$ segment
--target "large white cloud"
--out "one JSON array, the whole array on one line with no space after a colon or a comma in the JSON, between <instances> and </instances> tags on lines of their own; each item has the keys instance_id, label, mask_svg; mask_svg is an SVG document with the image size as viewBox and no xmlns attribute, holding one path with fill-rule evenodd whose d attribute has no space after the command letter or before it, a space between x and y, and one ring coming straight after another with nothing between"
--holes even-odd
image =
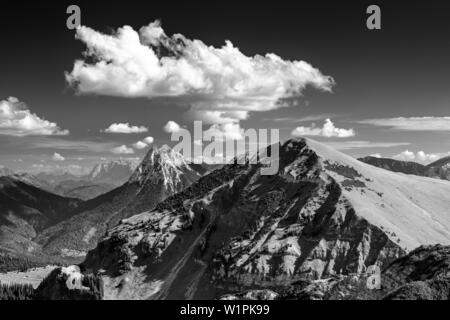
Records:
<instances>
[{"instance_id":1,"label":"large white cloud","mask_svg":"<svg viewBox=\"0 0 450 320\"><path fill-rule=\"evenodd\" d=\"M398 160L407 161L419 162L420 163L427 164L435 161L443 157L448 156L450 155L450 152L446 153L432 153L428 154L423 151L419 151L416 153L412 151L406 150L394 156L393 158Z\"/></svg>"},{"instance_id":2,"label":"large white cloud","mask_svg":"<svg viewBox=\"0 0 450 320\"><path fill-rule=\"evenodd\" d=\"M388 118L368 119L359 121L359 123L372 125L374 126L389 127L396 130L411 131L450 131L450 117L434 117L431 116L427 117L406 117Z\"/></svg>"},{"instance_id":3,"label":"large white cloud","mask_svg":"<svg viewBox=\"0 0 450 320\"><path fill-rule=\"evenodd\" d=\"M324 125L321 127L317 127L314 125L310 127L299 126L293 130L291 134L295 137L308 136L336 137L339 138L346 138L355 136L355 131L352 129L343 129L335 127L334 123L330 119L326 119Z\"/></svg>"},{"instance_id":4,"label":"large white cloud","mask_svg":"<svg viewBox=\"0 0 450 320\"><path fill-rule=\"evenodd\" d=\"M140 133L147 132L148 130L149 129L143 126L132 126L128 123L113 123L106 129L105 130L106 133L121 133L125 134Z\"/></svg>"},{"instance_id":5,"label":"large white cloud","mask_svg":"<svg viewBox=\"0 0 450 320\"><path fill-rule=\"evenodd\" d=\"M69 130L62 130L57 124L41 118L30 111L26 105L14 97L9 97L8 99L0 101L0 134L16 136L23 136L34 135L38 136L49 135L65 135L69 134Z\"/></svg>"},{"instance_id":6,"label":"large white cloud","mask_svg":"<svg viewBox=\"0 0 450 320\"><path fill-rule=\"evenodd\" d=\"M207 45L201 41L188 39L179 33L168 37L157 20L136 32L130 25L119 28L115 34L109 35L98 32L88 27L82 26L77 29L76 38L84 42L87 47L86 56L94 59L79 60L75 61L72 71L65 74L67 81L81 94L93 94L129 97L173 97L180 103L191 105L190 115L198 119L203 119L212 123L220 123L240 120L247 117L249 111L264 111L276 109L286 105L280 101L299 96L307 85L330 92L334 82L332 78L324 75L317 69L305 61L291 61L285 60L273 53L262 55L248 56L243 53L229 41L219 48ZM216 111L208 114L203 110Z\"/></svg>"}]
</instances>

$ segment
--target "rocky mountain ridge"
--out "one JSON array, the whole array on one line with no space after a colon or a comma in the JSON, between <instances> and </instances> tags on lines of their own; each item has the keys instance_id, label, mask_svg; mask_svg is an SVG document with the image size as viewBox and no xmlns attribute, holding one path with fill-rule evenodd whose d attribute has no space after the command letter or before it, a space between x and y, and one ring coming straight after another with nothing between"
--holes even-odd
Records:
<instances>
[{"instance_id":1,"label":"rocky mountain ridge","mask_svg":"<svg viewBox=\"0 0 450 320\"><path fill-rule=\"evenodd\" d=\"M450 183L426 178L401 175L367 165L314 141L302 139L288 141L281 146L279 173L272 176L260 175L261 165L244 165L230 164L203 177L186 189L158 204L155 209L129 218L110 230L94 250L89 253L82 267L87 273L100 273L105 285L105 299L191 299L216 298L227 292L286 285L295 281L321 279L343 274L362 274L371 265L385 266L419 245L438 243L450 244L450 219L448 215L450 200L442 195L450 193Z\"/></svg>"},{"instance_id":2,"label":"rocky mountain ridge","mask_svg":"<svg viewBox=\"0 0 450 320\"><path fill-rule=\"evenodd\" d=\"M365 163L373 165L377 167L385 169L390 171L416 175L421 176L441 179L446 180L450 180L450 157L445 157L427 165L424 165L417 163L409 161L402 161L393 159L385 158L378 158L370 156L366 157L357 159Z\"/></svg>"}]
</instances>

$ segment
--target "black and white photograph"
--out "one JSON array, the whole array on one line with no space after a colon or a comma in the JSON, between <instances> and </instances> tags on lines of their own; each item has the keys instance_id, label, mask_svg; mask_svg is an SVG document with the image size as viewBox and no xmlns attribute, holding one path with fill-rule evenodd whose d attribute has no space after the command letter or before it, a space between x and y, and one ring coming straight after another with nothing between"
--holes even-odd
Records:
<instances>
[{"instance_id":1,"label":"black and white photograph","mask_svg":"<svg viewBox=\"0 0 450 320\"><path fill-rule=\"evenodd\" d=\"M203 319L237 315L275 318L274 300L281 309L285 303L298 309L308 300L450 300L450 3L443 1L224 1L129 1L15 1L1 4L0 44L0 300L174 300L173 317Z\"/></svg>"}]
</instances>

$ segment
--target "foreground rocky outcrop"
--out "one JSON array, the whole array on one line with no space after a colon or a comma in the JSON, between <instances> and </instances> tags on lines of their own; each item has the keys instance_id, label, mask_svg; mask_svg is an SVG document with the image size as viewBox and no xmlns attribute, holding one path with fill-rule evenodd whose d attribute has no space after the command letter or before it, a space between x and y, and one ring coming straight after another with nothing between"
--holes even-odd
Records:
<instances>
[{"instance_id":1,"label":"foreground rocky outcrop","mask_svg":"<svg viewBox=\"0 0 450 320\"><path fill-rule=\"evenodd\" d=\"M43 281L35 291L33 299L36 300L100 300L103 296L103 284L101 278L91 275L82 275L78 266L71 266L67 267L63 267L53 270Z\"/></svg>"},{"instance_id":2,"label":"foreground rocky outcrop","mask_svg":"<svg viewBox=\"0 0 450 320\"><path fill-rule=\"evenodd\" d=\"M396 260L381 273L378 279L379 283L374 286L370 284L375 274L343 275L321 280L299 281L282 288L269 288L262 290L251 290L222 296L221 299L228 300L283 300L287 299L312 300L368 299L373 300L450 300L450 246L434 245L436 246L422 246L403 257Z\"/></svg>"}]
</instances>

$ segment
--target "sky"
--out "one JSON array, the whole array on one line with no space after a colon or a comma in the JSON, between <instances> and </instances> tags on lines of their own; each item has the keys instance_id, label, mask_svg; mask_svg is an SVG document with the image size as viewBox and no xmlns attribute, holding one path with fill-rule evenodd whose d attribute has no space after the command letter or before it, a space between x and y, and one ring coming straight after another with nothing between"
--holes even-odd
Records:
<instances>
[{"instance_id":1,"label":"sky","mask_svg":"<svg viewBox=\"0 0 450 320\"><path fill-rule=\"evenodd\" d=\"M31 2L3 5L0 27L1 50L0 105L0 165L19 171L67 170L82 174L98 162L121 158L141 158L152 144L173 144L169 134L182 128L192 130L194 120L203 120L204 130L222 133L230 139L239 139L244 128L279 128L282 141L294 136L306 136L326 143L354 157L371 155L428 163L450 153L450 80L449 5L442 1L414 1L376 2L381 7L381 30L368 30L366 9L371 2L346 2L278 1L274 4L252 1L174 3L167 4L137 1L122 3L76 1L81 9L81 28L70 31L66 26L66 9L72 2L63 1L41 4Z\"/></svg>"}]
</instances>

